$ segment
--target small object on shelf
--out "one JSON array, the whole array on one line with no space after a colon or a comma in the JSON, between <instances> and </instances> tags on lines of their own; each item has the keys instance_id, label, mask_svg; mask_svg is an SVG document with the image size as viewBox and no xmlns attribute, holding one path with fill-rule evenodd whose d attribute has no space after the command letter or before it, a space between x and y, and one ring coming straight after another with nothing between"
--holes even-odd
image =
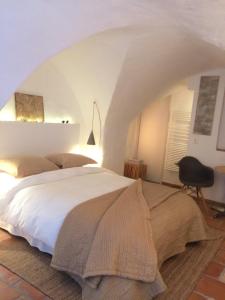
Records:
<instances>
[{"instance_id":1,"label":"small object on shelf","mask_svg":"<svg viewBox=\"0 0 225 300\"><path fill-rule=\"evenodd\" d=\"M143 161L133 160L127 160L129 161L125 162L124 169L124 176L135 179L142 178L140 179L145 179L147 171L147 165L143 164Z\"/></svg>"}]
</instances>

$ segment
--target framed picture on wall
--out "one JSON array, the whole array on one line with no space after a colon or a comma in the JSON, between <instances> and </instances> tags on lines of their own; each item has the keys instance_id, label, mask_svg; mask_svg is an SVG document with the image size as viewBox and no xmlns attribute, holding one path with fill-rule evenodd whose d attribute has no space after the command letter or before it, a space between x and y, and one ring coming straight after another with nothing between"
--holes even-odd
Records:
<instances>
[{"instance_id":1,"label":"framed picture on wall","mask_svg":"<svg viewBox=\"0 0 225 300\"><path fill-rule=\"evenodd\" d=\"M202 76L200 80L199 94L198 97L196 113L193 133L197 134L206 135L211 135L212 131L214 115L216 103L218 88L219 80L219 76Z\"/></svg>"},{"instance_id":2,"label":"framed picture on wall","mask_svg":"<svg viewBox=\"0 0 225 300\"><path fill-rule=\"evenodd\" d=\"M44 110L43 97L41 96L32 95L21 93L16 92L15 95L15 100L16 118L18 121L31 122L44 122Z\"/></svg>"}]
</instances>

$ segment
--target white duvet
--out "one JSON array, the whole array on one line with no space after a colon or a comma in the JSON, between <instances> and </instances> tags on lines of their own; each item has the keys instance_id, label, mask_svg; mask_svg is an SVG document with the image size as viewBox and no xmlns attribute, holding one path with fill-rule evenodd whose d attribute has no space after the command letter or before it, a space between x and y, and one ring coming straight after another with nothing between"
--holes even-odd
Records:
<instances>
[{"instance_id":1,"label":"white duvet","mask_svg":"<svg viewBox=\"0 0 225 300\"><path fill-rule=\"evenodd\" d=\"M23 179L16 180L12 180L10 184L6 186L0 179L0 226L13 234L21 236L28 240L31 245L37 247L42 251L52 254L53 252L57 236L64 219L70 210L79 204L93 198L129 185L133 180L116 174L102 168L86 167L78 167L74 168L53 171L27 177Z\"/></svg>"}]
</instances>

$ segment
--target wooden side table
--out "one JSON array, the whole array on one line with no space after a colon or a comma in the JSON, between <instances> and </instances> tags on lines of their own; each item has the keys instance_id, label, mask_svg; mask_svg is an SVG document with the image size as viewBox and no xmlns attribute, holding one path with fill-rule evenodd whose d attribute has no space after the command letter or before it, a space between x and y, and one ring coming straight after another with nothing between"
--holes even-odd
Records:
<instances>
[{"instance_id":1,"label":"wooden side table","mask_svg":"<svg viewBox=\"0 0 225 300\"><path fill-rule=\"evenodd\" d=\"M124 176L135 179L142 178L140 179L145 179L147 171L147 165L140 163L134 163L127 161L129 162L125 162L124 169Z\"/></svg>"}]
</instances>

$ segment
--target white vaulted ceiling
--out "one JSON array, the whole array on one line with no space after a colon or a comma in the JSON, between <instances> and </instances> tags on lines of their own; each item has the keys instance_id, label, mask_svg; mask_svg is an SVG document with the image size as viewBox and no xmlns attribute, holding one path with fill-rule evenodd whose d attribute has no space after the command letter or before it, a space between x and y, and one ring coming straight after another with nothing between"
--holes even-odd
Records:
<instances>
[{"instance_id":1,"label":"white vaulted ceiling","mask_svg":"<svg viewBox=\"0 0 225 300\"><path fill-rule=\"evenodd\" d=\"M111 66L117 66L109 74L110 80L107 79L107 73L101 82L103 86L109 84L109 89L101 94L108 102L105 118L104 137L104 165L120 172L124 155L125 141L128 125L132 118L145 107L147 103L166 91L169 87L179 80L201 71L225 66L225 1L197 0L141 0L104 0L76 0L41 0L37 1L19 0L0 1L0 105L3 106L9 97L32 72L45 61L65 49L91 36L101 33L98 37L105 45L104 49L110 51ZM70 80L75 78L69 66L65 75ZM56 63L60 68L60 59ZM76 94L80 88L77 86Z\"/></svg>"}]
</instances>

